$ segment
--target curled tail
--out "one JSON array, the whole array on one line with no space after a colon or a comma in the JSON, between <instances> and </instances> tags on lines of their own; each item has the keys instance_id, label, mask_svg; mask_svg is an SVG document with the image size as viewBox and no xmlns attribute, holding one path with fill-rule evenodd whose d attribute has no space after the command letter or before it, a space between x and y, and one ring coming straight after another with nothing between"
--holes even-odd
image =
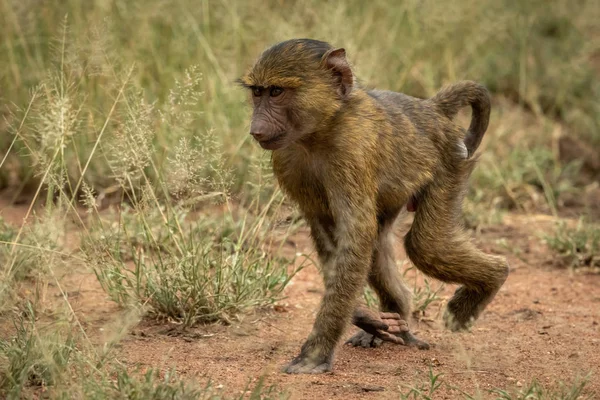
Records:
<instances>
[{"instance_id":1,"label":"curled tail","mask_svg":"<svg viewBox=\"0 0 600 400\"><path fill-rule=\"evenodd\" d=\"M472 107L472 119L464 140L464 143L468 151L468 155L470 158L479 146L488 126L491 105L489 91L482 85L472 81L462 81L446 87L442 89L431 99L448 118L453 119L460 109L469 105Z\"/></svg>"}]
</instances>

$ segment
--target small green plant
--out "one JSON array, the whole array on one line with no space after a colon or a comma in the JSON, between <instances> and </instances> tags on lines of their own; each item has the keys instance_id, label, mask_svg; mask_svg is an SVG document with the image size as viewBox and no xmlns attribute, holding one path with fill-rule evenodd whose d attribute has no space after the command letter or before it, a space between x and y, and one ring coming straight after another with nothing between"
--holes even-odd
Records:
<instances>
[{"instance_id":1,"label":"small green plant","mask_svg":"<svg viewBox=\"0 0 600 400\"><path fill-rule=\"evenodd\" d=\"M415 286L413 289L413 313L417 318L423 316L428 307L433 303L442 299L439 295L444 289L444 285L440 284L436 289L433 289L428 279L424 278L424 286Z\"/></svg>"},{"instance_id":2,"label":"small green plant","mask_svg":"<svg viewBox=\"0 0 600 400\"><path fill-rule=\"evenodd\" d=\"M417 318L422 317L429 306L435 302L441 300L440 293L444 290L444 286L441 282L438 287L434 289L427 278L423 279L423 286L418 283L418 278L421 273L413 266L405 269L402 276L406 277L410 270L414 273L413 291L412 300L413 315Z\"/></svg>"},{"instance_id":3,"label":"small green plant","mask_svg":"<svg viewBox=\"0 0 600 400\"><path fill-rule=\"evenodd\" d=\"M600 228L599 224L587 223L582 217L577 223L575 227L571 227L564 221L558 221L555 226L555 229L552 235L543 235L544 240L551 249L557 252L566 265L572 268L583 267L600 268Z\"/></svg>"},{"instance_id":4,"label":"small green plant","mask_svg":"<svg viewBox=\"0 0 600 400\"><path fill-rule=\"evenodd\" d=\"M555 389L549 389L535 380L526 385L521 389L511 390L493 389L491 393L498 395L497 400L578 400L595 399L596 393L591 393L585 389L589 379L589 375L585 377L576 379L571 385L560 382L559 387Z\"/></svg>"},{"instance_id":5,"label":"small green plant","mask_svg":"<svg viewBox=\"0 0 600 400\"><path fill-rule=\"evenodd\" d=\"M13 227L6 223L4 219L0 216L0 241L2 245L9 244L13 239L16 235L16 231Z\"/></svg>"},{"instance_id":6,"label":"small green plant","mask_svg":"<svg viewBox=\"0 0 600 400\"><path fill-rule=\"evenodd\" d=\"M113 300L123 306L145 307L152 314L181 322L186 328L199 322L228 321L238 313L249 308L273 304L281 295L282 291L297 270L288 271L288 266L294 262L275 255L277 246L268 246L273 243L266 233L273 227L264 214L256 218L246 214L242 220L235 220L226 212L220 217L200 217L190 223L185 223L185 212L173 212L173 207L163 211L169 216L165 224L154 216L155 210L145 210L142 215L137 211L121 212L121 223L105 224L103 230L86 238L85 250L87 258L103 288ZM282 232L283 240L290 233Z\"/></svg>"},{"instance_id":7,"label":"small green plant","mask_svg":"<svg viewBox=\"0 0 600 400\"><path fill-rule=\"evenodd\" d=\"M400 393L400 398L403 400L431 400L435 399L434 393L440 388L443 383L441 379L444 374L442 373L435 374L431 366L429 366L428 375L427 381L412 387L405 393Z\"/></svg>"}]
</instances>

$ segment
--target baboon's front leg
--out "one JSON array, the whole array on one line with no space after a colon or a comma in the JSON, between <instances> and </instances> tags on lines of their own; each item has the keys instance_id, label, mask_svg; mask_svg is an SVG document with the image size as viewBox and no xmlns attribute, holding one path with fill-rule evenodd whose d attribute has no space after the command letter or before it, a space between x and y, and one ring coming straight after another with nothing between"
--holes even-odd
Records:
<instances>
[{"instance_id":1,"label":"baboon's front leg","mask_svg":"<svg viewBox=\"0 0 600 400\"><path fill-rule=\"evenodd\" d=\"M404 344L403 338L396 336L408 329L407 324L399 314L394 312L377 312L359 304L355 309L352 318L352 324L358 327L369 334L372 339L376 338L378 342L387 341L398 344ZM332 229L333 221L321 221L314 218L308 220L311 230L312 239L322 265L328 265L333 257L336 247Z\"/></svg>"},{"instance_id":2,"label":"baboon's front leg","mask_svg":"<svg viewBox=\"0 0 600 400\"><path fill-rule=\"evenodd\" d=\"M331 370L335 348L353 314L358 296L365 285L375 243L377 226L375 212L371 209L353 210L350 205L346 205L346 210L337 213L344 218L336 218L337 223L335 227L336 248L333 257L323 265L323 272L325 287L325 292L312 331L298 354L284 370L288 373L321 373Z\"/></svg>"}]
</instances>

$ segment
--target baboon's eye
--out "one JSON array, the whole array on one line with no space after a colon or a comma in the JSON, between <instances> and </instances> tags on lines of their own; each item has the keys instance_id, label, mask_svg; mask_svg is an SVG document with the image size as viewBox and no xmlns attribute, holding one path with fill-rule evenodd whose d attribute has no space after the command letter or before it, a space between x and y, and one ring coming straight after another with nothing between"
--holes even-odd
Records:
<instances>
[{"instance_id":1,"label":"baboon's eye","mask_svg":"<svg viewBox=\"0 0 600 400\"><path fill-rule=\"evenodd\" d=\"M257 97L260 97L262 94L263 89L260 87L253 87L252 90L253 95Z\"/></svg>"},{"instance_id":2,"label":"baboon's eye","mask_svg":"<svg viewBox=\"0 0 600 400\"><path fill-rule=\"evenodd\" d=\"M276 97L282 94L283 92L283 88L279 87L272 87L270 91L270 96L272 97Z\"/></svg>"}]
</instances>

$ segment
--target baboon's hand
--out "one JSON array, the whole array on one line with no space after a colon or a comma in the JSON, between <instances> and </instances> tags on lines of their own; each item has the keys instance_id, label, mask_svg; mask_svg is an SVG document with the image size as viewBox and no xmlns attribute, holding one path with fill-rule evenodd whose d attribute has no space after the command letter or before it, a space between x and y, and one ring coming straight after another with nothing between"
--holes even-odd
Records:
<instances>
[{"instance_id":1,"label":"baboon's hand","mask_svg":"<svg viewBox=\"0 0 600 400\"><path fill-rule=\"evenodd\" d=\"M402 320L399 314L383 312L379 313L370 310L364 307L358 307L354 312L352 321L354 325L362 329L366 332L384 341L387 341L398 344L404 344L403 339L397 335L409 330L407 322Z\"/></svg>"}]
</instances>

